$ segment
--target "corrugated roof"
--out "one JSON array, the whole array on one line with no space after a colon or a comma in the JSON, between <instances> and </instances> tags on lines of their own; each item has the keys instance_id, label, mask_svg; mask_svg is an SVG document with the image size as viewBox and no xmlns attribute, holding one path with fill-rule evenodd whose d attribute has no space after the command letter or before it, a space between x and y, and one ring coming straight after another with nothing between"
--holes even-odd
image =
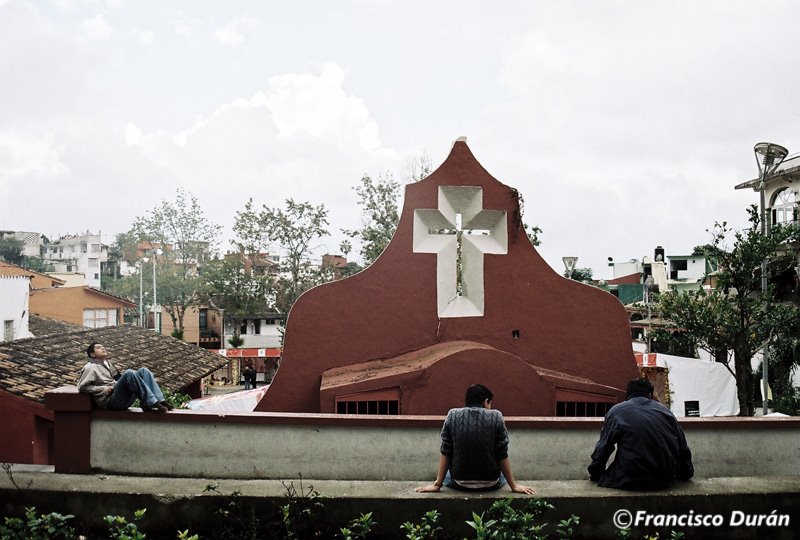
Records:
<instances>
[{"instance_id":1,"label":"corrugated roof","mask_svg":"<svg viewBox=\"0 0 800 540\"><path fill-rule=\"evenodd\" d=\"M109 353L109 359L120 369L147 367L153 371L163 388L174 390L182 389L227 364L227 359L191 344L138 327L128 326L119 326L91 329L31 316L31 331L38 337L0 343L0 390L43 403L45 392L66 385L76 384L81 370L87 361L85 349L93 341L104 344Z\"/></svg>"}]
</instances>

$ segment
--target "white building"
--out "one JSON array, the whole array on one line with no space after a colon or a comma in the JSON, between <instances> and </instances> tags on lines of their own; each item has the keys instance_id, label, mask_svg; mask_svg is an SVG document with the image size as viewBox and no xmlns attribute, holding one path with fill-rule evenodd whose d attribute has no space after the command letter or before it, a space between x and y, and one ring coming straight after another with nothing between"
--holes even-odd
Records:
<instances>
[{"instance_id":1,"label":"white building","mask_svg":"<svg viewBox=\"0 0 800 540\"><path fill-rule=\"evenodd\" d=\"M48 262L54 266L54 271L58 273L69 273L85 274L85 284L99 289L101 285L101 269L108 259L108 247L102 244L100 235L95 235L87 233L82 235L66 236L46 245L42 246L42 257Z\"/></svg>"},{"instance_id":2,"label":"white building","mask_svg":"<svg viewBox=\"0 0 800 540\"><path fill-rule=\"evenodd\" d=\"M2 334L0 334L0 341L11 341L31 337L28 327L29 309L30 277L13 275L9 276L0 275L0 321L2 321Z\"/></svg>"}]
</instances>

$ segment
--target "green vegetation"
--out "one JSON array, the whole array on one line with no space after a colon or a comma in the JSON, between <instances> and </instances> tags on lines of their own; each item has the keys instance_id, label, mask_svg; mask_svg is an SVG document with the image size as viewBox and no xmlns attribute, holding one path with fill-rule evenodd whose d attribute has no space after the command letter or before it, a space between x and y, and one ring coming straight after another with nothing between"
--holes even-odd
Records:
<instances>
[{"instance_id":1,"label":"green vegetation","mask_svg":"<svg viewBox=\"0 0 800 540\"><path fill-rule=\"evenodd\" d=\"M716 359L728 365L726 351L732 350L738 397L741 416L752 416L755 408L756 380L751 364L752 355L769 343L770 349L785 350L783 355L770 355L770 368L775 364L775 370L770 369L770 382L775 387L783 389L790 385L776 379L775 374L785 379L795 361L794 350L799 330L800 312L796 305L778 301L773 286L762 292L762 268L777 276L795 265L792 254L783 249L786 242L800 241L800 229L794 226L773 226L764 234L761 230L761 220L756 206L748 208L750 227L738 231L730 230L725 222L715 224L712 230L712 243L702 247L707 257L718 264L716 289L685 292L663 292L659 298L658 311L682 330L680 346L695 349L699 346L709 351L714 351ZM727 243L732 236L733 242L729 247ZM671 339L670 335L664 335L663 339Z\"/></svg>"},{"instance_id":2,"label":"green vegetation","mask_svg":"<svg viewBox=\"0 0 800 540\"><path fill-rule=\"evenodd\" d=\"M295 488L294 483L284 484L286 490L285 499L279 503L259 503L257 499L245 500L237 490L223 497L215 513L214 528L199 534L191 534L188 530L176 531L174 537L178 540L198 540L202 538L225 539L295 539L336 538L346 540L368 540L378 524L370 511L352 519L343 527L332 527L326 518L324 500L312 486L304 486L301 477L299 490ZM465 539L531 540L568 539L577 535L580 518L575 515L551 525L544 520L546 514L555 508L544 499L520 499L508 498L495 501L488 510L479 514L472 512L472 519L465 522L475 534ZM88 536L74 516L55 513L37 515L35 507L26 508L24 517L5 517L0 525L0 540L46 540L103 538L117 540L146 540L150 538L141 525L147 509L136 510L130 522L125 516L107 515L103 519L108 531L101 536ZM411 540L443 540L456 538L439 527L441 515L437 510L432 510L425 513L418 522L406 522L401 525L399 538ZM618 530L616 536L617 540L632 540L637 537L646 540L660 540L660 533L640 531L643 536L633 536L630 528ZM682 540L685 536L683 532L671 531L663 540ZM204 491L221 495L218 484L209 484Z\"/></svg>"}]
</instances>

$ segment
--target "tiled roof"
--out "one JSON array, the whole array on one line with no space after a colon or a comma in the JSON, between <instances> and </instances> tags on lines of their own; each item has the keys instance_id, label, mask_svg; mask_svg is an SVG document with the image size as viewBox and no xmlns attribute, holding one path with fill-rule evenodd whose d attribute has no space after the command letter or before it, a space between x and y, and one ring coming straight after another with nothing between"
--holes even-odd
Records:
<instances>
[{"instance_id":1,"label":"tiled roof","mask_svg":"<svg viewBox=\"0 0 800 540\"><path fill-rule=\"evenodd\" d=\"M18 276L16 275L26 276L32 278L39 278L44 281L49 280L52 284L51 286L66 284L63 280L38 272L15 265L6 261L0 260L0 275L9 276Z\"/></svg>"},{"instance_id":2,"label":"tiled roof","mask_svg":"<svg viewBox=\"0 0 800 540\"><path fill-rule=\"evenodd\" d=\"M72 332L86 329L85 327L56 319L29 314L29 330L35 337L39 337L50 334Z\"/></svg>"},{"instance_id":3,"label":"tiled roof","mask_svg":"<svg viewBox=\"0 0 800 540\"><path fill-rule=\"evenodd\" d=\"M33 294L40 295L44 295L44 294L57 296L69 294L76 289L83 289L90 293L102 296L116 300L130 308L135 308L137 304L123 297L115 295L103 290L86 285L78 287L57 287L35 290Z\"/></svg>"},{"instance_id":4,"label":"tiled roof","mask_svg":"<svg viewBox=\"0 0 800 540\"><path fill-rule=\"evenodd\" d=\"M45 393L49 390L66 385L76 384L81 370L87 361L85 349L93 341L103 344L108 351L110 359L118 369L148 367L153 371L163 389L177 390L184 388L228 363L226 358L171 337L158 334L153 331L131 326L119 326L91 329L71 325L59 327L51 321L35 321L32 315L31 332L55 330L55 332L31 338L0 343L0 390L42 403Z\"/></svg>"}]
</instances>

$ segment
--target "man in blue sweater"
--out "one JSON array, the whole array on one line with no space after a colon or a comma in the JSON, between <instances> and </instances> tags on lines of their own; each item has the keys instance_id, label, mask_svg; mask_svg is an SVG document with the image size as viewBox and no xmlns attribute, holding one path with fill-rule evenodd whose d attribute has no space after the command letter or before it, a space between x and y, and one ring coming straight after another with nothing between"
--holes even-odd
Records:
<instances>
[{"instance_id":1,"label":"man in blue sweater","mask_svg":"<svg viewBox=\"0 0 800 540\"><path fill-rule=\"evenodd\" d=\"M500 488L507 482L513 493L536 494L535 489L516 483L508 456L508 434L501 412L491 408L493 394L487 387L477 384L469 387L465 399L466 407L451 409L448 413L441 432L441 452L436 480L433 484L416 488L416 492L437 492L444 486L464 490L491 490Z\"/></svg>"},{"instance_id":2,"label":"man in blue sweater","mask_svg":"<svg viewBox=\"0 0 800 540\"><path fill-rule=\"evenodd\" d=\"M599 440L591 456L592 461L588 468L591 480L604 487L634 490L654 490L666 488L676 480L689 480L694 474L691 452L687 444L684 433L671 411L653 398L653 385L646 379L634 379L627 384L627 400L611 408L606 415ZM606 464L616 446L616 455L611 465L606 470Z\"/></svg>"}]
</instances>

